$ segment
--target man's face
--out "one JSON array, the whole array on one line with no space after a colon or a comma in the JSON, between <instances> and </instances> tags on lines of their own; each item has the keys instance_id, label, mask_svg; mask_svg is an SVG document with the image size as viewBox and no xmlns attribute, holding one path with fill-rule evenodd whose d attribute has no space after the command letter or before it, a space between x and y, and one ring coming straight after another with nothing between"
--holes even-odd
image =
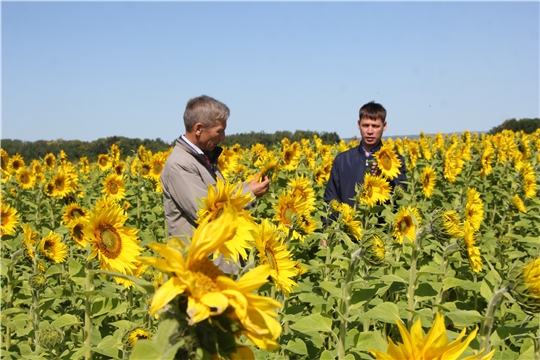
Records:
<instances>
[{"instance_id":1,"label":"man's face","mask_svg":"<svg viewBox=\"0 0 540 360\"><path fill-rule=\"evenodd\" d=\"M381 140L383 133L386 129L386 122L384 122L380 119L375 120L367 118L363 118L358 121L358 127L360 131L363 145L366 150L370 150Z\"/></svg>"},{"instance_id":2,"label":"man's face","mask_svg":"<svg viewBox=\"0 0 540 360\"><path fill-rule=\"evenodd\" d=\"M202 127L200 136L198 140L199 144L199 148L204 151L211 151L221 142L225 140L226 121L219 121L217 124L211 127Z\"/></svg>"}]
</instances>

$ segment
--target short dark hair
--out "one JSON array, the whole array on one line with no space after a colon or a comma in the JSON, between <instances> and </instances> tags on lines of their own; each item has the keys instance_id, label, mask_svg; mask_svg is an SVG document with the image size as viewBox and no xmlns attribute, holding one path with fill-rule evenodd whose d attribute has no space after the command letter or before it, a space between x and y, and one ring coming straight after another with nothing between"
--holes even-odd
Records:
<instances>
[{"instance_id":1,"label":"short dark hair","mask_svg":"<svg viewBox=\"0 0 540 360\"><path fill-rule=\"evenodd\" d=\"M387 113L385 108L381 104L371 101L362 106L359 111L359 120L366 118L376 120L380 119L384 123L386 120L386 115Z\"/></svg>"},{"instance_id":2,"label":"short dark hair","mask_svg":"<svg viewBox=\"0 0 540 360\"><path fill-rule=\"evenodd\" d=\"M219 101L206 95L204 95L190 99L187 103L183 118L187 133L191 131L196 123L202 123L204 127L210 127L215 125L219 122L226 121L230 114L230 110L226 105Z\"/></svg>"}]
</instances>

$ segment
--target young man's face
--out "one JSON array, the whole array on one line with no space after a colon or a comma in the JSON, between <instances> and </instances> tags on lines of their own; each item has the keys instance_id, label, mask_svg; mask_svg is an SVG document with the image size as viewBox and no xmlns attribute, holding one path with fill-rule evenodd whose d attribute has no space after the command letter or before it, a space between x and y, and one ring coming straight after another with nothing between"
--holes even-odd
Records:
<instances>
[{"instance_id":1,"label":"young man's face","mask_svg":"<svg viewBox=\"0 0 540 360\"><path fill-rule=\"evenodd\" d=\"M202 127L200 135L198 141L199 148L204 151L211 151L221 142L225 140L226 121L219 121L217 124L211 127Z\"/></svg>"},{"instance_id":2,"label":"young man's face","mask_svg":"<svg viewBox=\"0 0 540 360\"><path fill-rule=\"evenodd\" d=\"M369 151L381 140L383 133L386 129L386 122L384 122L380 119L375 120L367 118L363 118L358 121L358 127L360 131L364 148Z\"/></svg>"}]
</instances>

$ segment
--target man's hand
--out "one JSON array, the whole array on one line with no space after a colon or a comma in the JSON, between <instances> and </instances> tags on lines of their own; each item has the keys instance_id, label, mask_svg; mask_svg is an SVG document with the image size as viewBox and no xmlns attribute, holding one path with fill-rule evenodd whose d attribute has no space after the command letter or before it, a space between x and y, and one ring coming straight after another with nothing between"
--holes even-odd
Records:
<instances>
[{"instance_id":1,"label":"man's hand","mask_svg":"<svg viewBox=\"0 0 540 360\"><path fill-rule=\"evenodd\" d=\"M249 187L256 197L260 197L266 193L269 187L270 181L268 177L266 175L263 181L259 182L260 174L261 173L257 173L254 178L249 184L248 182L248 187Z\"/></svg>"},{"instance_id":2,"label":"man's hand","mask_svg":"<svg viewBox=\"0 0 540 360\"><path fill-rule=\"evenodd\" d=\"M378 166L376 161L374 161L372 165L371 171L371 175L375 176L379 176L381 173L381 171L379 167Z\"/></svg>"}]
</instances>

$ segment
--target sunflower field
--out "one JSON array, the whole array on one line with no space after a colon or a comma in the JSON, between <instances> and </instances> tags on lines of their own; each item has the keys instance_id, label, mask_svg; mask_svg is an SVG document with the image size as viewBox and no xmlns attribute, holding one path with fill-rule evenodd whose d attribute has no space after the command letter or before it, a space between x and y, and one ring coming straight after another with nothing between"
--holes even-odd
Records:
<instances>
[{"instance_id":1,"label":"sunflower field","mask_svg":"<svg viewBox=\"0 0 540 360\"><path fill-rule=\"evenodd\" d=\"M209 189L208 197L200 200L198 227L188 243L167 236L159 177L169 153L153 153L141 146L134 155L121 154L114 144L105 155L70 163L64 151L27 163L20 155L1 152L1 359L439 359L540 359L540 201L537 193L540 165L540 129L531 134L506 130L494 135L473 133L424 135L414 138L387 139L376 157L382 175L366 174L364 185L359 187L355 207L335 202L324 204L323 195L335 155L359 145L357 140L326 146L317 136L294 143L287 139L269 149L259 144L243 150L239 145L225 148L218 164L226 180ZM259 173L272 179L268 193L255 200L241 194L242 182L252 180ZM400 164L397 153L407 161L407 189L387 186ZM216 258L237 265L237 275L226 275L215 265Z\"/></svg>"}]
</instances>

